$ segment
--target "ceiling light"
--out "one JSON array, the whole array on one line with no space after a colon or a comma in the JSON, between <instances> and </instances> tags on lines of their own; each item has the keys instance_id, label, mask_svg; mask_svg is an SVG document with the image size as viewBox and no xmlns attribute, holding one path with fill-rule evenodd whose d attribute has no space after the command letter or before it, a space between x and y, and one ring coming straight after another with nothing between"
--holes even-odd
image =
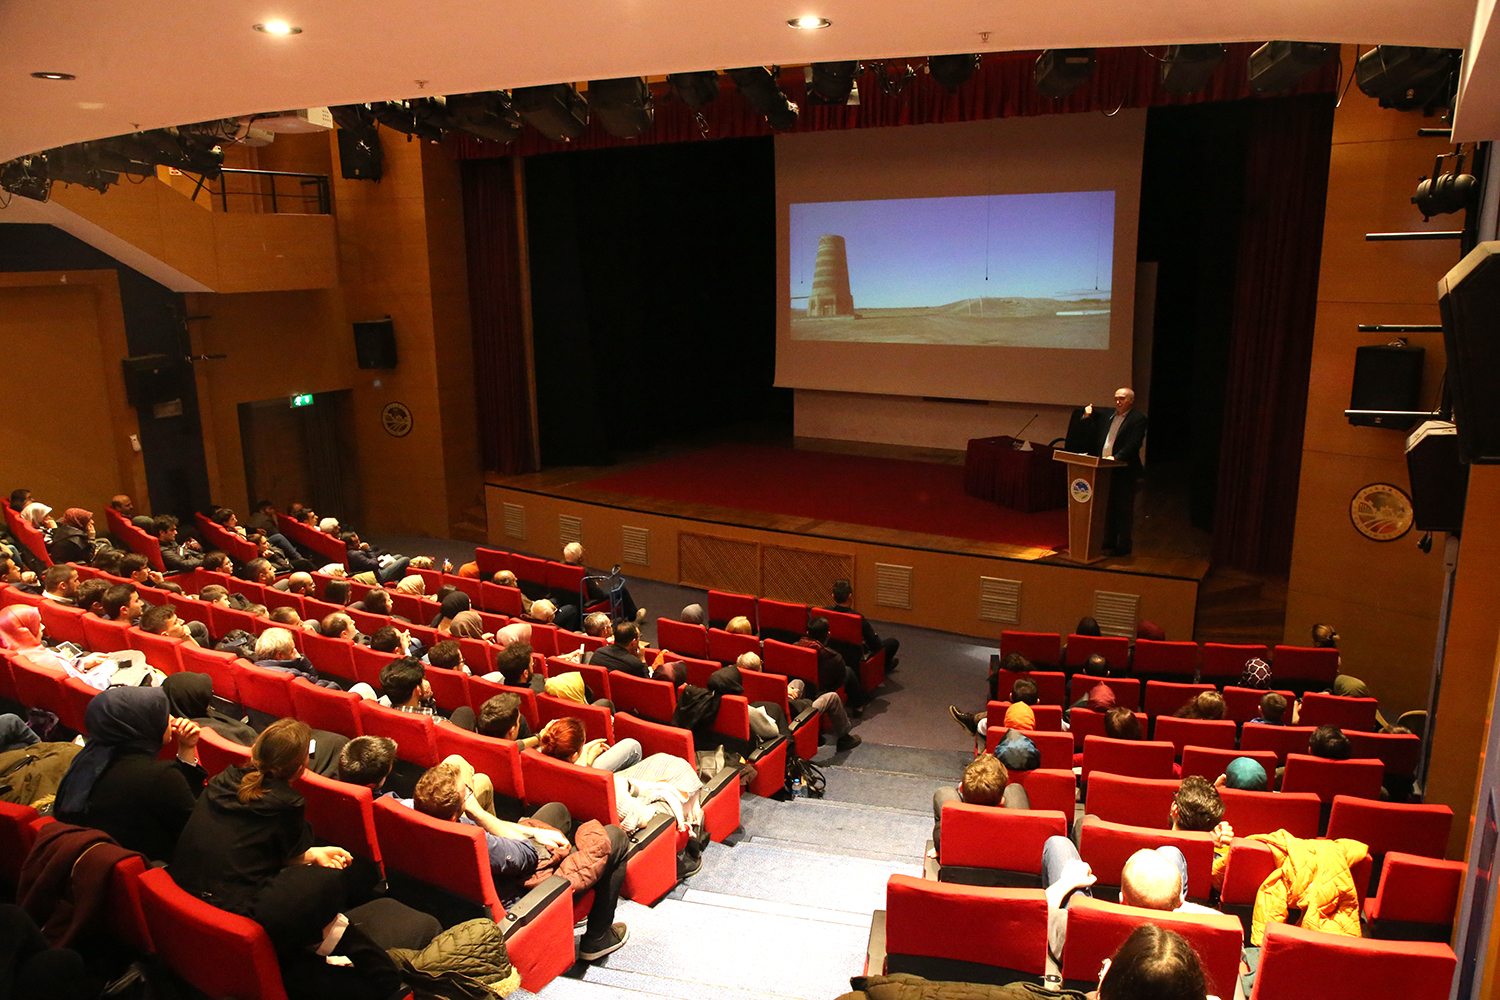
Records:
<instances>
[{"instance_id":1,"label":"ceiling light","mask_svg":"<svg viewBox=\"0 0 1500 1000\"><path fill-rule=\"evenodd\" d=\"M283 20L274 20L253 25L254 30L264 33L276 35L290 35L299 34L303 31L300 27L294 26Z\"/></svg>"},{"instance_id":2,"label":"ceiling light","mask_svg":"<svg viewBox=\"0 0 1500 1000\"><path fill-rule=\"evenodd\" d=\"M788 25L795 28L809 30L821 29L831 26L831 21L825 18L813 16L804 16L788 20Z\"/></svg>"},{"instance_id":3,"label":"ceiling light","mask_svg":"<svg viewBox=\"0 0 1500 1000\"><path fill-rule=\"evenodd\" d=\"M31 74L33 78L46 80L65 81L75 80L76 76L74 74L52 71L38 71Z\"/></svg>"}]
</instances>

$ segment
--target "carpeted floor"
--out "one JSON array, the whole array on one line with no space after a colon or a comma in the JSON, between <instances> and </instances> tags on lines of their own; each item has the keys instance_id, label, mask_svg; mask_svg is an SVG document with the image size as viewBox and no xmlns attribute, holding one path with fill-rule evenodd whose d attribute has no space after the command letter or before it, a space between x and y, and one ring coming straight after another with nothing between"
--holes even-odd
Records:
<instances>
[{"instance_id":1,"label":"carpeted floor","mask_svg":"<svg viewBox=\"0 0 1500 1000\"><path fill-rule=\"evenodd\" d=\"M589 489L666 500L695 503L1032 547L1057 548L1067 545L1067 511L1062 509L1033 514L1011 511L963 493L963 467L753 445L726 445L688 453L579 484Z\"/></svg>"}]
</instances>

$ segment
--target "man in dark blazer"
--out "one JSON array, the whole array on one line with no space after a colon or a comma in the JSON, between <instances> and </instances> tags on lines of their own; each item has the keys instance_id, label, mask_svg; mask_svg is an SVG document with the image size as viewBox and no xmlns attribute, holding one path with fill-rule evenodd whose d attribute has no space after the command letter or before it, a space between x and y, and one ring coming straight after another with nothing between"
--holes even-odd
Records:
<instances>
[{"instance_id":1,"label":"man in dark blazer","mask_svg":"<svg viewBox=\"0 0 1500 1000\"><path fill-rule=\"evenodd\" d=\"M1135 393L1131 388L1119 388L1114 395L1114 411L1095 414L1092 405L1085 408L1085 416L1091 418L1094 432L1089 454L1125 461L1125 467L1114 470L1106 516L1104 547L1109 554L1119 556L1131 554L1133 544L1132 536L1136 487L1143 470L1140 454L1147 431L1147 416L1134 409Z\"/></svg>"}]
</instances>

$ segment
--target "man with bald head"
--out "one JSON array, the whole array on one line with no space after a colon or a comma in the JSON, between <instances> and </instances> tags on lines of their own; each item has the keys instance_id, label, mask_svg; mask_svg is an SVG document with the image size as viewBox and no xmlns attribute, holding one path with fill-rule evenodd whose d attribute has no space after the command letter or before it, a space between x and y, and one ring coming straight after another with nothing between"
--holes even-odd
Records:
<instances>
[{"instance_id":1,"label":"man with bald head","mask_svg":"<svg viewBox=\"0 0 1500 1000\"><path fill-rule=\"evenodd\" d=\"M1125 462L1124 467L1115 469L1111 479L1103 547L1112 555L1121 556L1130 554L1133 546L1134 503L1137 484L1144 469L1140 454L1147 431L1147 417L1134 407L1135 393L1130 387L1121 387L1114 393L1114 410L1096 413L1092 405L1085 406L1084 415L1092 419L1092 433L1089 454Z\"/></svg>"}]
</instances>

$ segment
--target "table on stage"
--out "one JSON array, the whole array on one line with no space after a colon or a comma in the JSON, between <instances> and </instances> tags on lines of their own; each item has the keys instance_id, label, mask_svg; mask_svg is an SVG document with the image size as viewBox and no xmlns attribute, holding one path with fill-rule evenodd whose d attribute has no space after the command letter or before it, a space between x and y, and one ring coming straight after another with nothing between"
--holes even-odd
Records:
<instances>
[{"instance_id":1,"label":"table on stage","mask_svg":"<svg viewBox=\"0 0 1500 1000\"><path fill-rule=\"evenodd\" d=\"M1065 505L1067 477L1065 467L1053 460L1054 448L1033 442L1029 450L1017 450L1013 445L1016 439L1009 436L969 439L965 459L964 489L967 495L995 502L1001 506L1021 512L1032 513L1059 508Z\"/></svg>"}]
</instances>

